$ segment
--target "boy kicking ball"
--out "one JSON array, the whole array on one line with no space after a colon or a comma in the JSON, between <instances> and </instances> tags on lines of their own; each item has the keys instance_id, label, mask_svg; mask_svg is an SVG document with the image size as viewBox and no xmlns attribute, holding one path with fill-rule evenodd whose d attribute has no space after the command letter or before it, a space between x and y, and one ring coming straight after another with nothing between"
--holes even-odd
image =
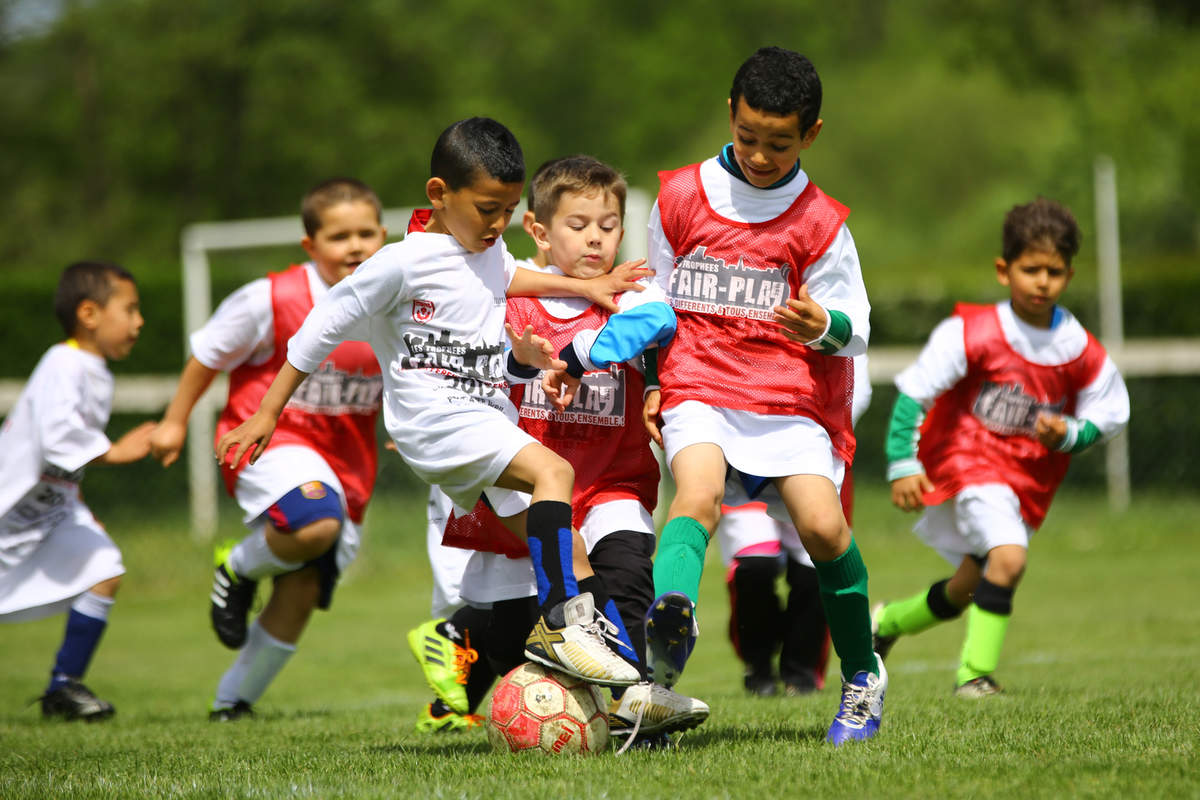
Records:
<instances>
[{"instance_id":1,"label":"boy kicking ball","mask_svg":"<svg viewBox=\"0 0 1200 800\"><path fill-rule=\"evenodd\" d=\"M1070 263L1080 247L1080 231L1070 211L1052 200L1041 198L1010 210L1003 225L1003 255L995 261L997 280L1009 290L1009 299L993 305L958 304L954 315L938 325L915 363L896 376L897 396L886 439L893 504L905 511L924 510L913 531L957 569L953 575L908 598L875 607L875 649L885 657L901 636L915 634L968 611L965 637L955 683L956 696L982 698L1002 691L994 676L1012 612L1014 594L1025 569L1030 540L1042 522L1073 455L1117 434L1129 420L1129 400L1124 381L1103 348L1058 301L1074 274Z\"/></svg>"}]
</instances>

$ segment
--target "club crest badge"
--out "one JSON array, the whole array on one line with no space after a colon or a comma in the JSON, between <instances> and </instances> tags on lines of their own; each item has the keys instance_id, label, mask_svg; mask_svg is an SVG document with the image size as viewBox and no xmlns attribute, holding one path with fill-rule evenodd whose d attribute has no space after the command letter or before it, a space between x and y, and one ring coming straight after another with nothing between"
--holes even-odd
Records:
<instances>
[{"instance_id":1,"label":"club crest badge","mask_svg":"<svg viewBox=\"0 0 1200 800\"><path fill-rule=\"evenodd\" d=\"M431 301L419 299L414 299L412 307L412 316L414 321L420 323L427 323L431 321L434 315L435 307Z\"/></svg>"}]
</instances>

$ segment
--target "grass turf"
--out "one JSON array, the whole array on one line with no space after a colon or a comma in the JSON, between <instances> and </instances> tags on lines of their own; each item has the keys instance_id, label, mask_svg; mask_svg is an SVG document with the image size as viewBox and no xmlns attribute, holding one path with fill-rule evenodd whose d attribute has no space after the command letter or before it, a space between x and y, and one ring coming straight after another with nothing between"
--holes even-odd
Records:
<instances>
[{"instance_id":1,"label":"grass turf","mask_svg":"<svg viewBox=\"0 0 1200 800\"><path fill-rule=\"evenodd\" d=\"M1060 497L1034 543L997 678L1007 688L1003 697L971 702L950 696L962 629L961 620L899 642L889 658L891 681L881 735L872 742L833 750L822 739L838 703L836 687L805 698L759 699L741 693L739 666L725 637L727 603L715 546L710 551L700 599L701 640L679 688L711 703L711 720L682 737L676 750L579 759L492 755L482 731L431 737L413 731L416 712L430 698L403 636L428 613L429 573L424 554L423 498L380 497L371 510L365 550L338 592L332 612L315 616L294 659L258 705L258 719L237 724L209 724L205 714L217 679L232 658L207 629L208 554L184 535L182 515L109 521L129 568L111 624L85 682L119 709L114 720L93 725L44 722L29 701L39 693L61 636L63 618L0 627L0 798L250 797L737 798L800 792L813 797L1037 797L1198 796L1200 613L1194 571L1200 560L1200 540L1191 533L1200 505L1197 496L1143 496L1126 515L1111 515L1099 495L1073 493ZM882 488L861 486L855 525L876 600L913 593L950 570L906 531L911 520L890 509Z\"/></svg>"}]
</instances>

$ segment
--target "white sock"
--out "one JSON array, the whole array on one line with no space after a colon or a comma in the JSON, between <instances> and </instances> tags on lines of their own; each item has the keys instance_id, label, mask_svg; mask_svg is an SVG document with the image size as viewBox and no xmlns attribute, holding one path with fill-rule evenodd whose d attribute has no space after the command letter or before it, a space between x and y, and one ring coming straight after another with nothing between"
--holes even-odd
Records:
<instances>
[{"instance_id":1,"label":"white sock","mask_svg":"<svg viewBox=\"0 0 1200 800\"><path fill-rule=\"evenodd\" d=\"M240 651L235 661L222 677L219 683L213 709L231 708L240 700L253 704L262 696L270 684L283 668L296 649L296 645L280 641L265 631L257 619L249 626L247 641Z\"/></svg>"},{"instance_id":2,"label":"white sock","mask_svg":"<svg viewBox=\"0 0 1200 800\"><path fill-rule=\"evenodd\" d=\"M261 528L249 535L235 546L229 557L229 565L238 575L254 580L294 571L302 567L304 562L289 562L281 559L269 548L264 532Z\"/></svg>"},{"instance_id":3,"label":"white sock","mask_svg":"<svg viewBox=\"0 0 1200 800\"><path fill-rule=\"evenodd\" d=\"M110 611L115 602L114 598L106 597L87 591L78 597L71 606L72 610L89 617L104 621L108 619Z\"/></svg>"}]
</instances>

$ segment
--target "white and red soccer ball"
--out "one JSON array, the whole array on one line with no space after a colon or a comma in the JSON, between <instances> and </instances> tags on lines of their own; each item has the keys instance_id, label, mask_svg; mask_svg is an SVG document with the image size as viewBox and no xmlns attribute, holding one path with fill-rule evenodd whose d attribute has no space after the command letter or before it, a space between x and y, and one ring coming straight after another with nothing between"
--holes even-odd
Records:
<instances>
[{"instance_id":1,"label":"white and red soccer ball","mask_svg":"<svg viewBox=\"0 0 1200 800\"><path fill-rule=\"evenodd\" d=\"M536 663L526 663L512 670L499 681L493 691L488 717L488 737L493 749L503 752L541 751L548 754L585 754L602 752L607 748L609 736L607 706L599 689L579 679L546 668Z\"/></svg>"}]
</instances>

